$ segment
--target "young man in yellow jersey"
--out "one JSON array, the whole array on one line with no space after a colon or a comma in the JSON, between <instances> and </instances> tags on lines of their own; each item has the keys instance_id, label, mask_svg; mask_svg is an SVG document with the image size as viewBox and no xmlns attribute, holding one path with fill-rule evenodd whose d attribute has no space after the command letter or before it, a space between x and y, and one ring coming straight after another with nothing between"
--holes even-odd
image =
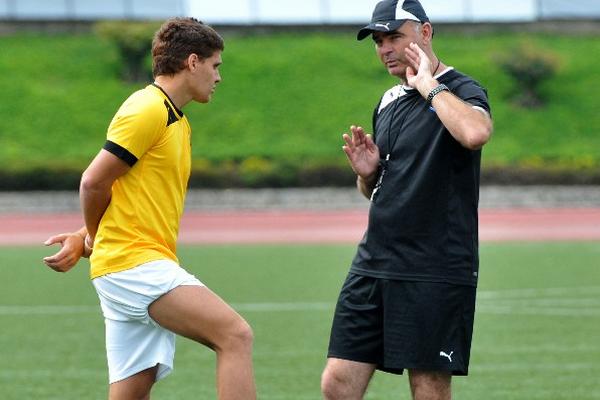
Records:
<instances>
[{"instance_id":1,"label":"young man in yellow jersey","mask_svg":"<svg viewBox=\"0 0 600 400\"><path fill-rule=\"evenodd\" d=\"M85 226L77 232L58 235L47 240L46 244L60 243L63 249L43 261L55 271L65 272L72 268L81 256L90 256L91 278L99 297L106 325L106 341L109 372L109 400L149 399L154 382L166 376L173 367L175 333L213 348L217 357L217 390L219 399L256 399L252 362L252 332L245 320L197 279L179 266L176 254L176 242L190 170L191 158L191 129L181 109L191 101L207 104L221 78L218 70L224 45L222 38L210 27L192 18L175 18L164 23L154 37L152 49L154 83L133 94L123 103L110 124L105 145L83 174L80 187L80 197Z\"/></svg>"}]
</instances>

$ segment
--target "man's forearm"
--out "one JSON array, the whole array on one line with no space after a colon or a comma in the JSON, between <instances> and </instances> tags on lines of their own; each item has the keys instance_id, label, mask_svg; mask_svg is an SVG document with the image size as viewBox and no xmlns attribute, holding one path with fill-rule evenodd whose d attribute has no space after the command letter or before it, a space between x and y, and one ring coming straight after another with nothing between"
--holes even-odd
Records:
<instances>
[{"instance_id":1,"label":"man's forearm","mask_svg":"<svg viewBox=\"0 0 600 400\"><path fill-rule=\"evenodd\" d=\"M435 95L431 101L432 106L434 107L439 118L444 125L453 137L466 148L473 150L479 149L488 141L492 131L492 122L488 115L483 111L477 110L472 106L448 91L444 90ZM435 79L431 79L422 84L419 88L419 90L425 99L439 84Z\"/></svg>"},{"instance_id":2,"label":"man's forearm","mask_svg":"<svg viewBox=\"0 0 600 400\"><path fill-rule=\"evenodd\" d=\"M111 198L111 187L106 187L102 185L86 184L83 179L80 189L80 200L85 224L86 232L90 237L94 238L97 232L100 221L110 202Z\"/></svg>"},{"instance_id":3,"label":"man's forearm","mask_svg":"<svg viewBox=\"0 0 600 400\"><path fill-rule=\"evenodd\" d=\"M80 187L80 201L87 233L91 239L95 239L99 224L104 214L110 203L112 194L112 185L119 177L127 173L131 167L128 164L108 151L102 149L82 175ZM93 243L87 243L90 247Z\"/></svg>"},{"instance_id":4,"label":"man's forearm","mask_svg":"<svg viewBox=\"0 0 600 400\"><path fill-rule=\"evenodd\" d=\"M448 92L438 94L433 100L432 104L435 109L438 116L451 135L466 148L473 150L480 149L489 140L492 130L492 125L491 120L485 111L475 109L472 105L466 103L454 95Z\"/></svg>"}]
</instances>

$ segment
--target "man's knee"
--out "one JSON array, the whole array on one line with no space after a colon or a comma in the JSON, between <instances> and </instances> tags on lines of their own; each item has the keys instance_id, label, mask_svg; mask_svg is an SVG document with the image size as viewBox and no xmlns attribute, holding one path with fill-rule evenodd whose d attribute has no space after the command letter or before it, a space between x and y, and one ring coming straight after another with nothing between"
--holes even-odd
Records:
<instances>
[{"instance_id":1,"label":"man's knee","mask_svg":"<svg viewBox=\"0 0 600 400\"><path fill-rule=\"evenodd\" d=\"M348 383L346 378L329 366L325 368L322 374L321 381L321 390L324 398L328 400L343 399L345 394L347 390Z\"/></svg>"},{"instance_id":2,"label":"man's knee","mask_svg":"<svg viewBox=\"0 0 600 400\"><path fill-rule=\"evenodd\" d=\"M348 364L355 364L351 362L346 362L332 361L331 358L321 377L321 390L324 398L328 400L345 400L362 399L366 390L372 371L369 365L364 372L362 368L357 368L358 364L354 365L345 365Z\"/></svg>"},{"instance_id":3,"label":"man's knee","mask_svg":"<svg viewBox=\"0 0 600 400\"><path fill-rule=\"evenodd\" d=\"M223 350L246 351L251 351L254 338L252 329L248 323L241 317L225 331L221 337L220 343L216 345Z\"/></svg>"},{"instance_id":4,"label":"man's knee","mask_svg":"<svg viewBox=\"0 0 600 400\"><path fill-rule=\"evenodd\" d=\"M236 328L234 332L234 336L239 343L245 347L252 347L254 339L253 331L250 325L243 319L241 319Z\"/></svg>"}]
</instances>

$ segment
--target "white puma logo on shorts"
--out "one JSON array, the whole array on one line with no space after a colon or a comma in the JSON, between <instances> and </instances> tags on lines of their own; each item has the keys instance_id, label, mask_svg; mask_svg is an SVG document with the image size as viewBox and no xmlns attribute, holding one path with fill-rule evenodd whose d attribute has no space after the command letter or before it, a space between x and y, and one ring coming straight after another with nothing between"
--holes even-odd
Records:
<instances>
[{"instance_id":1,"label":"white puma logo on shorts","mask_svg":"<svg viewBox=\"0 0 600 400\"><path fill-rule=\"evenodd\" d=\"M443 351L440 351L439 355L443 357L444 357L448 358L450 362L452 362L452 358L451 357L454 352L455 351L452 351L448 354Z\"/></svg>"}]
</instances>

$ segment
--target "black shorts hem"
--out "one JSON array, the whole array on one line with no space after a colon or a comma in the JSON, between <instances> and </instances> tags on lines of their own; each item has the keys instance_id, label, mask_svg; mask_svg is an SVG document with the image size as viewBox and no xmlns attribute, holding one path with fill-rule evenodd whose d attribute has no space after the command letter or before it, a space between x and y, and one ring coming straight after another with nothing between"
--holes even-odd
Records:
<instances>
[{"instance_id":1,"label":"black shorts hem","mask_svg":"<svg viewBox=\"0 0 600 400\"><path fill-rule=\"evenodd\" d=\"M329 352L327 356L329 358L333 358L362 363L373 365L375 366L375 369L384 372L399 375L403 375L404 368L385 367L379 363L353 356L341 355L335 353Z\"/></svg>"},{"instance_id":2,"label":"black shorts hem","mask_svg":"<svg viewBox=\"0 0 600 400\"><path fill-rule=\"evenodd\" d=\"M397 373L393 371L404 370L408 371L413 370L421 371L440 372L446 372L454 376L468 376L468 370L458 369L451 369L441 366L426 366L422 365L418 366L412 365L407 365L403 367L396 367L387 365L389 366L383 366L379 369L385 372Z\"/></svg>"},{"instance_id":3,"label":"black shorts hem","mask_svg":"<svg viewBox=\"0 0 600 400\"><path fill-rule=\"evenodd\" d=\"M354 356L344 355L330 351L327 355L327 358L335 358L350 361L368 364L375 365L376 367L379 366L378 362L374 362L373 360L367 360L369 359Z\"/></svg>"},{"instance_id":4,"label":"black shorts hem","mask_svg":"<svg viewBox=\"0 0 600 400\"><path fill-rule=\"evenodd\" d=\"M398 375L403 375L404 370L414 370L438 372L447 372L454 376L468 376L468 369L449 369L437 366L403 366L405 367L386 366L360 357L344 355L328 351L327 358L333 358L350 361L374 365L377 370L387 373Z\"/></svg>"}]
</instances>

